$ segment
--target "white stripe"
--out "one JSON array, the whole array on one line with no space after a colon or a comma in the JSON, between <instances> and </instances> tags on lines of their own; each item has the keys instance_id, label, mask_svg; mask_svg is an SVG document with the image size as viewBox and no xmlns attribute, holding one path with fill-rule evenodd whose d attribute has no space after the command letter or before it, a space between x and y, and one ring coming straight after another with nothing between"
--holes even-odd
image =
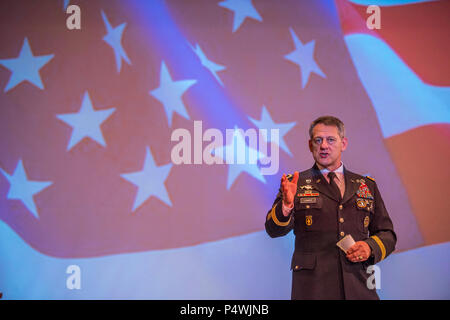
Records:
<instances>
[{"instance_id":1,"label":"white stripe","mask_svg":"<svg viewBox=\"0 0 450 320\"><path fill-rule=\"evenodd\" d=\"M285 237L271 239L263 231L212 243L208 243L192 247L169 250L125 254L95 258L67 259L50 257L34 250L4 223L0 221L0 290L3 294L3 299L290 299L291 281L290 263L294 240L292 233ZM442 244L420 248L391 255L379 264L381 271L381 284L380 297L387 299L450 299L450 277L448 273L450 266L450 242ZM66 267L74 264L81 268L81 290L66 289Z\"/></svg>"},{"instance_id":2,"label":"white stripe","mask_svg":"<svg viewBox=\"0 0 450 320\"><path fill-rule=\"evenodd\" d=\"M344 37L359 77L374 106L384 138L387 138L414 128L435 123L450 123L450 88L432 86L424 83L398 56L383 40L366 34L352 34Z\"/></svg>"},{"instance_id":3,"label":"white stripe","mask_svg":"<svg viewBox=\"0 0 450 320\"><path fill-rule=\"evenodd\" d=\"M3 294L3 299L289 299L291 287L290 263L294 242L292 235L276 239L272 239L263 231L219 241L185 248L124 254L92 258L75 259L53 258L34 250L3 222L0 220L0 290ZM69 276L65 271L69 265L78 265L81 270L81 290L70 290L66 288L66 280Z\"/></svg>"}]
</instances>

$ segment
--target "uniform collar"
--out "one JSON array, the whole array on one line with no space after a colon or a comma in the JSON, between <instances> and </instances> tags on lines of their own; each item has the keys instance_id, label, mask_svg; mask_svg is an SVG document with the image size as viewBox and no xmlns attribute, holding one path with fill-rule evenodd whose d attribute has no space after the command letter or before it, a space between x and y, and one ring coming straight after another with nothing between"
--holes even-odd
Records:
<instances>
[{"instance_id":1,"label":"uniform collar","mask_svg":"<svg viewBox=\"0 0 450 320\"><path fill-rule=\"evenodd\" d=\"M324 169L320 170L316 162L311 169L311 178L307 177L306 176L305 183L310 184L317 190L325 194L336 201L339 201L334 192L331 188L330 185L326 179L327 174L331 171ZM341 166L333 172L340 172L345 180L345 169L341 161Z\"/></svg>"},{"instance_id":2,"label":"uniform collar","mask_svg":"<svg viewBox=\"0 0 450 320\"><path fill-rule=\"evenodd\" d=\"M332 171L336 173L344 174L344 166L342 161L341 164L336 170ZM320 171L323 176L325 176L331 171L326 168L325 168L321 170Z\"/></svg>"}]
</instances>

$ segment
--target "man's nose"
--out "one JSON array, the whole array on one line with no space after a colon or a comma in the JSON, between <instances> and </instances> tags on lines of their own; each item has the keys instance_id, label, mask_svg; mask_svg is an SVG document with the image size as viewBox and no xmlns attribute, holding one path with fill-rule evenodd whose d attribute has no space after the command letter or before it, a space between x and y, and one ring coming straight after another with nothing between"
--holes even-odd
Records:
<instances>
[{"instance_id":1,"label":"man's nose","mask_svg":"<svg viewBox=\"0 0 450 320\"><path fill-rule=\"evenodd\" d=\"M329 146L326 140L324 139L320 145L320 148L323 149L328 149Z\"/></svg>"}]
</instances>

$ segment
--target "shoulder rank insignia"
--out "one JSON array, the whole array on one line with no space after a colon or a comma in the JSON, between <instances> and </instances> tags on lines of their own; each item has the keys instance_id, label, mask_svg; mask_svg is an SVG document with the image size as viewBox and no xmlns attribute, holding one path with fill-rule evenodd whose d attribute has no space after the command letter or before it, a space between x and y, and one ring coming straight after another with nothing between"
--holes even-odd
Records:
<instances>
[{"instance_id":1,"label":"shoulder rank insignia","mask_svg":"<svg viewBox=\"0 0 450 320\"><path fill-rule=\"evenodd\" d=\"M374 182L375 182L375 179L373 177L367 176L366 177L366 178Z\"/></svg>"}]
</instances>

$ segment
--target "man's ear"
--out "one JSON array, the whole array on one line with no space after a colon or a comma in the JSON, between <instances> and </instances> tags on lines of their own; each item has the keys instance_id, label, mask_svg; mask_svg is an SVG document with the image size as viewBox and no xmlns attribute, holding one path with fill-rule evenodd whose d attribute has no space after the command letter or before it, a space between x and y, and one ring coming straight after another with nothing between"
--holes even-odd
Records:
<instances>
[{"instance_id":1,"label":"man's ear","mask_svg":"<svg viewBox=\"0 0 450 320\"><path fill-rule=\"evenodd\" d=\"M310 139L308 142L309 148L312 153L313 151L312 140Z\"/></svg>"},{"instance_id":2,"label":"man's ear","mask_svg":"<svg viewBox=\"0 0 450 320\"><path fill-rule=\"evenodd\" d=\"M345 136L342 140L342 151L343 151L347 148L348 144L348 140Z\"/></svg>"}]
</instances>

